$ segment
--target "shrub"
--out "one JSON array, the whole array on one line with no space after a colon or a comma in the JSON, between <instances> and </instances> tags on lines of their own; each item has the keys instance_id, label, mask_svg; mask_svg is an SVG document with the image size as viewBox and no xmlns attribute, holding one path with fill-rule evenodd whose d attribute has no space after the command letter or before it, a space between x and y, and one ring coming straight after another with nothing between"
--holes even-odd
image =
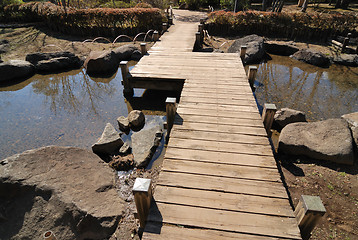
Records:
<instances>
[{"instance_id":1,"label":"shrub","mask_svg":"<svg viewBox=\"0 0 358 240\"><path fill-rule=\"evenodd\" d=\"M134 7L137 8L153 8L153 6L151 4L142 2L140 3L139 3Z\"/></svg>"}]
</instances>

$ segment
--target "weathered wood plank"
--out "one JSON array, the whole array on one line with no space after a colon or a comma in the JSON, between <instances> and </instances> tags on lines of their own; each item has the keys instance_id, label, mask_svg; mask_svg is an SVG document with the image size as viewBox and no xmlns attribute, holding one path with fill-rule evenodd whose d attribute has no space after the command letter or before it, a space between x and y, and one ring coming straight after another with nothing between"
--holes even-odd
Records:
<instances>
[{"instance_id":1,"label":"weathered wood plank","mask_svg":"<svg viewBox=\"0 0 358 240\"><path fill-rule=\"evenodd\" d=\"M244 212L291 217L295 217L291 208L290 207L288 199L278 199L259 196L245 195L241 194L225 193L202 190L171 187L162 186L158 186L155 191L154 198L156 202L168 203L202 207Z\"/></svg>"},{"instance_id":2,"label":"weathered wood plank","mask_svg":"<svg viewBox=\"0 0 358 240\"><path fill-rule=\"evenodd\" d=\"M183 173L171 172L166 172L164 171L160 173L157 185L169 186L187 188L208 190L211 191L246 194L260 196L278 198L288 199L286 191L282 184L281 180L277 178L277 182L262 181L245 179L239 179L222 177L201 175Z\"/></svg>"},{"instance_id":3,"label":"weathered wood plank","mask_svg":"<svg viewBox=\"0 0 358 240\"><path fill-rule=\"evenodd\" d=\"M177 112L179 115L182 114L204 116L211 116L224 117L231 118L252 119L261 119L261 118L258 112L253 112L241 111L237 110L232 112L225 111L220 109L206 109L186 108L178 106Z\"/></svg>"},{"instance_id":4,"label":"weathered wood plank","mask_svg":"<svg viewBox=\"0 0 358 240\"><path fill-rule=\"evenodd\" d=\"M247 233L275 237L280 237L296 239L300 239L300 235L295 218L282 217L265 215L260 215L259 217L255 214L246 213L211 209L185 206L161 203L157 202L155 207L151 208L150 213L148 217L148 221L160 222L174 224L180 224L190 226L208 228L219 230L223 230L243 233Z\"/></svg>"},{"instance_id":5,"label":"weathered wood plank","mask_svg":"<svg viewBox=\"0 0 358 240\"><path fill-rule=\"evenodd\" d=\"M168 159L181 159L194 161L209 162L227 164L233 164L258 167L267 168L277 169L275 159L271 156L266 156L250 155L242 153L233 153L212 151L192 149L179 148L171 146L168 146L166 152L165 157Z\"/></svg>"},{"instance_id":6,"label":"weathered wood plank","mask_svg":"<svg viewBox=\"0 0 358 240\"><path fill-rule=\"evenodd\" d=\"M212 163L204 162L190 161L179 159L165 159L162 169L164 171L177 172L186 173L199 174L211 176L226 177L235 178L248 179L268 181L277 181L280 177L277 169L272 169L262 168L247 166L233 165Z\"/></svg>"},{"instance_id":7,"label":"weathered wood plank","mask_svg":"<svg viewBox=\"0 0 358 240\"><path fill-rule=\"evenodd\" d=\"M216 124L220 123L220 125L241 126L264 127L261 119L251 119L249 122L247 119L237 118L232 118L216 116L206 116L204 117L200 115L195 115L185 114L181 113L181 115L177 114L175 120L175 124L181 125L185 120L185 122L204 123L211 123Z\"/></svg>"}]
</instances>

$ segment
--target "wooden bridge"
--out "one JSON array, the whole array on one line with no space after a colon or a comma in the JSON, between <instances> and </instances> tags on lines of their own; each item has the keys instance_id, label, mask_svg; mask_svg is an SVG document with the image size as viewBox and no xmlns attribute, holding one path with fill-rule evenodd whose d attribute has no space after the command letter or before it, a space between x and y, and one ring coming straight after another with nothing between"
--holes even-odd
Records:
<instances>
[{"instance_id":1,"label":"wooden bridge","mask_svg":"<svg viewBox=\"0 0 358 240\"><path fill-rule=\"evenodd\" d=\"M184 83L181 96L161 172L158 179L152 203L142 239L161 239L165 240L182 239L302 239L284 186L281 180L263 124L242 63L238 54L192 52L198 23L189 23L177 21L173 25L130 72L129 87L160 89L180 89Z\"/></svg>"}]
</instances>

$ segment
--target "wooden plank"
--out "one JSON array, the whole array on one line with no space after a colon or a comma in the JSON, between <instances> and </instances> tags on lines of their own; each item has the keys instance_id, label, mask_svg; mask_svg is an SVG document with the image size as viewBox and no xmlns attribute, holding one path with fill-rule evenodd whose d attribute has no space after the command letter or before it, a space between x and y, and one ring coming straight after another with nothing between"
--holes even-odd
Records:
<instances>
[{"instance_id":1,"label":"wooden plank","mask_svg":"<svg viewBox=\"0 0 358 240\"><path fill-rule=\"evenodd\" d=\"M175 125L175 129L181 129L202 131L213 132L242 134L245 135L253 135L258 136L267 137L267 134L263 127L250 126L230 125L222 125L219 123L206 123L186 122L185 119L181 125L177 124L180 122L176 121L177 125ZM235 119L233 119L233 122L235 122ZM219 138L218 141L220 140Z\"/></svg>"},{"instance_id":2,"label":"wooden plank","mask_svg":"<svg viewBox=\"0 0 358 240\"><path fill-rule=\"evenodd\" d=\"M231 95L239 94L239 92L237 90L233 90L229 88L186 88L182 90L184 91L183 92L193 92L208 93L232 94ZM252 94L252 93L251 89L247 88L243 88L240 90L240 95L241 93L248 94Z\"/></svg>"},{"instance_id":3,"label":"wooden plank","mask_svg":"<svg viewBox=\"0 0 358 240\"><path fill-rule=\"evenodd\" d=\"M211 163L206 162L188 161L180 159L166 159L163 164L162 171L179 172L184 173L188 173L213 176L246 179L260 180L265 181L277 181L280 177L277 169L272 169L262 168L247 166L234 165Z\"/></svg>"},{"instance_id":4,"label":"wooden plank","mask_svg":"<svg viewBox=\"0 0 358 240\"><path fill-rule=\"evenodd\" d=\"M258 112L258 110L256 106L237 106L227 105L223 103L219 104L203 103L180 103L179 108L186 108L205 109L218 109L226 111L237 111L254 112Z\"/></svg>"},{"instance_id":5,"label":"wooden plank","mask_svg":"<svg viewBox=\"0 0 358 240\"><path fill-rule=\"evenodd\" d=\"M250 99L252 99L254 102L255 100L255 99L252 92L235 92L234 94L230 94L218 92L216 92L209 94L204 92L200 92L196 91L197 92L189 91L184 91L183 93L182 91L181 97L185 97L210 98L214 98L221 99L226 101L231 100Z\"/></svg>"},{"instance_id":6,"label":"wooden plank","mask_svg":"<svg viewBox=\"0 0 358 240\"><path fill-rule=\"evenodd\" d=\"M226 164L235 164L239 165L252 166L266 168L270 168L277 169L275 159L271 156L266 156L250 155L242 153L233 153L212 151L192 149L179 148L171 146L168 146L166 152L165 157L169 159L180 159L196 161L207 162L219 163Z\"/></svg>"},{"instance_id":7,"label":"wooden plank","mask_svg":"<svg viewBox=\"0 0 358 240\"><path fill-rule=\"evenodd\" d=\"M273 215L278 216L295 217L289 203L288 199L277 199L259 196L225 193L221 193L210 191L172 187L158 186L155 191L154 198L156 202L178 204L191 206L195 206L218 209L235 211Z\"/></svg>"},{"instance_id":8,"label":"wooden plank","mask_svg":"<svg viewBox=\"0 0 358 240\"><path fill-rule=\"evenodd\" d=\"M148 217L148 221L160 222L174 224L178 224L190 226L237 232L276 237L280 237L296 239L300 239L300 235L295 218L282 217L238 212L211 209L185 206L161 203L157 202L155 206L150 209L150 213Z\"/></svg>"},{"instance_id":9,"label":"wooden plank","mask_svg":"<svg viewBox=\"0 0 358 240\"><path fill-rule=\"evenodd\" d=\"M223 117L232 118L251 119L261 119L261 117L258 112L256 112L238 111L238 110L230 112L219 109L201 109L189 108L179 107L177 110L178 115L183 114L191 115L204 116L212 116Z\"/></svg>"},{"instance_id":10,"label":"wooden plank","mask_svg":"<svg viewBox=\"0 0 358 240\"><path fill-rule=\"evenodd\" d=\"M181 113L180 116L178 113L176 116L174 124L176 124L181 125L185 120L185 122L204 123L220 123L220 125L241 126L246 126L263 127L263 123L261 119L253 119L249 120L240 118L232 118L216 116L206 116L204 117L200 115L195 115L185 114Z\"/></svg>"},{"instance_id":11,"label":"wooden plank","mask_svg":"<svg viewBox=\"0 0 358 240\"><path fill-rule=\"evenodd\" d=\"M253 180L245 179L231 178L212 176L200 175L183 173L173 172L166 172L164 171L160 173L158 180L157 185L187 188L194 189L200 189L212 191L244 194L276 198L288 199L286 191L282 184L281 180L279 179L275 182Z\"/></svg>"},{"instance_id":12,"label":"wooden plank","mask_svg":"<svg viewBox=\"0 0 358 240\"><path fill-rule=\"evenodd\" d=\"M181 240L185 239L192 240L217 240L221 239L230 240L282 240L288 238L278 238L263 236L254 235L238 233L224 231L220 231L208 229L200 229L188 228L166 225L162 226L162 225L156 222L148 222L145 228L142 239L145 240Z\"/></svg>"},{"instance_id":13,"label":"wooden plank","mask_svg":"<svg viewBox=\"0 0 358 240\"><path fill-rule=\"evenodd\" d=\"M188 139L205 140L222 142L237 143L250 144L259 145L263 145L268 146L268 139L265 137L257 137L257 136L235 133L212 132L196 130L186 129L180 129L176 127L174 131L169 135L173 138Z\"/></svg>"}]
</instances>

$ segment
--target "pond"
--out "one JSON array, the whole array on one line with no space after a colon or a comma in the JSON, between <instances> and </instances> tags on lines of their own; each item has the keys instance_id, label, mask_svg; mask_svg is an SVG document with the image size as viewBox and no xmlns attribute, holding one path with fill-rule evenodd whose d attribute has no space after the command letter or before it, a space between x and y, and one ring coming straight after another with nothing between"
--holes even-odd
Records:
<instances>
[{"instance_id":1,"label":"pond","mask_svg":"<svg viewBox=\"0 0 358 240\"><path fill-rule=\"evenodd\" d=\"M90 78L83 69L63 73L47 75L36 75L27 80L11 86L0 86L0 120L1 124L0 133L0 159L31 149L49 145L71 146L89 149L94 142L100 137L107 122L111 123L118 130L116 119L120 116L125 116L133 109L142 109L148 122L163 122L165 118L165 101L167 93L172 97L174 93L153 92L136 89L134 97L128 101L123 96L122 78L120 70L109 78ZM122 135L123 140L127 140L130 136Z\"/></svg>"},{"instance_id":2,"label":"pond","mask_svg":"<svg viewBox=\"0 0 358 240\"><path fill-rule=\"evenodd\" d=\"M294 60L288 57L270 55L272 60L259 64L255 83L256 89L255 94L258 103L261 109L264 103L275 103L278 109L286 107L306 112L307 119L313 121L331 118L338 118L344 114L358 111L358 68L349 67L337 65L332 65L328 68L322 68L314 66Z\"/></svg>"}]
</instances>

